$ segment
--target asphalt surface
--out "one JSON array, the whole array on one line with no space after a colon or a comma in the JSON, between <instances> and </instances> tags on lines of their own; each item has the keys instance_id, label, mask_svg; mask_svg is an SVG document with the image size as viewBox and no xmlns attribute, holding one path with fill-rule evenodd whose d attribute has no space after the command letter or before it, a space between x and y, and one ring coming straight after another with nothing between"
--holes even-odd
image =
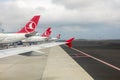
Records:
<instances>
[{"instance_id":1,"label":"asphalt surface","mask_svg":"<svg viewBox=\"0 0 120 80\"><path fill-rule=\"evenodd\" d=\"M1 58L0 61L0 80L94 80L88 73L73 60L61 47L57 46L51 48L40 50L41 51L46 53L42 54L44 53L35 52L23 53L25 54L10 56L11 57Z\"/></svg>"},{"instance_id":2,"label":"asphalt surface","mask_svg":"<svg viewBox=\"0 0 120 80\"><path fill-rule=\"evenodd\" d=\"M48 56L47 62L45 68L43 75L42 80L94 80L86 71L69 56L61 47L57 46L53 47L52 47Z\"/></svg>"},{"instance_id":3,"label":"asphalt surface","mask_svg":"<svg viewBox=\"0 0 120 80\"><path fill-rule=\"evenodd\" d=\"M117 48L114 44L112 47L105 44L104 45L100 43L92 42L78 42L78 41L73 43L73 48L71 49L67 48L69 47L63 46L62 47L76 62L81 66L96 80L120 80L120 50L118 45ZM81 53L84 52L86 54ZM81 50L82 52L80 52Z\"/></svg>"},{"instance_id":4,"label":"asphalt surface","mask_svg":"<svg viewBox=\"0 0 120 80\"><path fill-rule=\"evenodd\" d=\"M40 51L43 51L47 54L42 54L34 52L30 53L27 53L23 55L16 55L4 58L1 58L0 61L0 80L42 80L43 73L45 68L48 56L49 53L46 52L49 52L49 49L45 49Z\"/></svg>"}]
</instances>

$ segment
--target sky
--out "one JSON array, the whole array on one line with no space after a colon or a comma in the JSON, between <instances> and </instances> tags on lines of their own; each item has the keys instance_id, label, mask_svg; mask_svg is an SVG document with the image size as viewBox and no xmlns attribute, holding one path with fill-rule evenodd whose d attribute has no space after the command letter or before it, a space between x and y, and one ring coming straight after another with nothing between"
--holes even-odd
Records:
<instances>
[{"instance_id":1,"label":"sky","mask_svg":"<svg viewBox=\"0 0 120 80\"><path fill-rule=\"evenodd\" d=\"M77 39L120 39L120 0L0 0L0 28L4 29L4 32L16 32L22 28L34 15L39 15L41 16L37 30L40 34L41 33L48 27L52 27L52 37L54 37L58 34L60 33L61 35L61 39L67 39L71 37L75 37Z\"/></svg>"}]
</instances>

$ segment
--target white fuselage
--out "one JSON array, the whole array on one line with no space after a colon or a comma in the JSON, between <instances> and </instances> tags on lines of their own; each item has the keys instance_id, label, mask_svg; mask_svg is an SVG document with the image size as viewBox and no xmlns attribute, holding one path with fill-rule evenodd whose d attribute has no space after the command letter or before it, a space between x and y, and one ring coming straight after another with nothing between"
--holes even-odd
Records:
<instances>
[{"instance_id":1,"label":"white fuselage","mask_svg":"<svg viewBox=\"0 0 120 80\"><path fill-rule=\"evenodd\" d=\"M58 39L59 38L55 38L53 37L48 40L50 41L57 41Z\"/></svg>"},{"instance_id":2,"label":"white fuselage","mask_svg":"<svg viewBox=\"0 0 120 80\"><path fill-rule=\"evenodd\" d=\"M35 42L46 41L47 39L47 37L34 36L27 38L21 41L24 42Z\"/></svg>"},{"instance_id":3,"label":"white fuselage","mask_svg":"<svg viewBox=\"0 0 120 80\"><path fill-rule=\"evenodd\" d=\"M17 42L22 40L26 38L25 35L25 33L12 33L6 34L0 33L0 43L8 43Z\"/></svg>"}]
</instances>

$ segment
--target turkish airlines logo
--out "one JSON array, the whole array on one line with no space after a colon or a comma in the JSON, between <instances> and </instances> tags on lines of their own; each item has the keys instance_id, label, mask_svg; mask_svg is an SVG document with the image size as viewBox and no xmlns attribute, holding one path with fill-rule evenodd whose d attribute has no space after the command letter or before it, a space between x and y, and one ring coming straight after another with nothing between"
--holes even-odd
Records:
<instances>
[{"instance_id":1,"label":"turkish airlines logo","mask_svg":"<svg viewBox=\"0 0 120 80\"><path fill-rule=\"evenodd\" d=\"M28 32L33 32L34 31L36 27L36 23L32 21L31 21L26 25L25 30Z\"/></svg>"},{"instance_id":2,"label":"turkish airlines logo","mask_svg":"<svg viewBox=\"0 0 120 80\"><path fill-rule=\"evenodd\" d=\"M49 34L47 31L44 33L45 36Z\"/></svg>"},{"instance_id":3,"label":"turkish airlines logo","mask_svg":"<svg viewBox=\"0 0 120 80\"><path fill-rule=\"evenodd\" d=\"M45 32L44 35L45 36L49 36L49 35L51 31L49 30Z\"/></svg>"}]
</instances>

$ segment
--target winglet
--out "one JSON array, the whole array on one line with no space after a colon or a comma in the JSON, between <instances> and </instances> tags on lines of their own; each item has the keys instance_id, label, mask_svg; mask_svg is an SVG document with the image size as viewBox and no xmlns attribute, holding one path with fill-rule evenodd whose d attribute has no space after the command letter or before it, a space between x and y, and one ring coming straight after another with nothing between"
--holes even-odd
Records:
<instances>
[{"instance_id":1,"label":"winglet","mask_svg":"<svg viewBox=\"0 0 120 80\"><path fill-rule=\"evenodd\" d=\"M51 27L48 27L46 31L40 36L44 37L49 37L51 33Z\"/></svg>"},{"instance_id":2,"label":"winglet","mask_svg":"<svg viewBox=\"0 0 120 80\"><path fill-rule=\"evenodd\" d=\"M75 39L73 38L68 39L70 40L66 40L66 44L70 49L72 46L72 41Z\"/></svg>"},{"instance_id":3,"label":"winglet","mask_svg":"<svg viewBox=\"0 0 120 80\"><path fill-rule=\"evenodd\" d=\"M29 33L34 32L38 24L38 23L40 16L41 15L37 15L33 17L21 30L16 33Z\"/></svg>"}]
</instances>

